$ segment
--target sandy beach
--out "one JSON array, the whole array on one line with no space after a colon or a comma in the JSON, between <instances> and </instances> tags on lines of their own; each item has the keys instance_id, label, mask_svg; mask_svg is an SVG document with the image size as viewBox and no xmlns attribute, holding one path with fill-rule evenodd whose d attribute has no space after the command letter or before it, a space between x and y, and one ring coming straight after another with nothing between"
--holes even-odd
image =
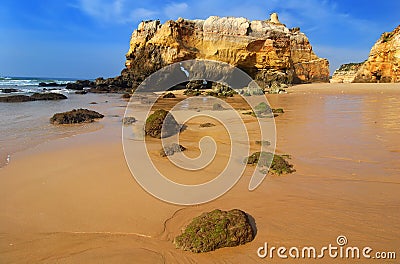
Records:
<instances>
[{"instance_id":1,"label":"sandy beach","mask_svg":"<svg viewBox=\"0 0 400 264\"><path fill-rule=\"evenodd\" d=\"M267 242L271 246L299 247L312 246L319 248L335 243L339 235L347 236L349 246L370 247L375 251L395 251L400 258L400 177L400 116L400 84L310 84L290 87L287 94L266 95L273 108L283 108L286 112L275 119L277 130L277 154L290 154L296 172L289 175L269 175L257 189L251 192L247 189L252 169L250 166L235 186L223 196L209 203L193 206L179 206L160 201L142 189L132 176L125 161L121 137L121 119L126 109L114 106L100 123L102 128L92 132L50 141L15 154L10 164L0 169L0 263L261 263L272 262L269 258L262 259L257 256L257 249ZM257 233L253 242L237 247L219 249L213 252L197 254L176 249L171 241L194 217L217 208L224 210L237 208L247 212L256 221ZM361 261L327 257L320 259L285 260L274 257L273 262L296 261L300 263L361 263ZM148 141L161 170L171 170L168 160L157 156L159 142ZM223 126L218 126L198 131L215 137L223 144L225 136ZM186 172L176 171L174 181L185 181ZM194 131L189 129L181 133L183 138L190 141ZM257 119L243 115L247 127L251 127ZM208 120L197 119L188 124L191 129ZM225 153L217 154L217 161L223 162L226 158ZM240 102L230 98L228 102L240 108ZM189 183L198 183L205 179L200 175ZM218 165L209 167L207 173L219 170ZM197 155L195 150L187 155ZM387 263L398 263L386 259Z\"/></svg>"}]
</instances>

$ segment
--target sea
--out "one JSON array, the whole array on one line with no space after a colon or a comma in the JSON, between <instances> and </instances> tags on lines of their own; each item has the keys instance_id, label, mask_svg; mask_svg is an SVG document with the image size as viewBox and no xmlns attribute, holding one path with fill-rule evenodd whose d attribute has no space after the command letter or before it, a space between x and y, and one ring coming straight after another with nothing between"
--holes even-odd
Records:
<instances>
[{"instance_id":1,"label":"sea","mask_svg":"<svg viewBox=\"0 0 400 264\"><path fill-rule=\"evenodd\" d=\"M21 94L30 95L37 92L43 93L51 92L65 94L69 99L56 101L39 101L12 103L0 103L0 168L12 162L15 153L34 147L42 143L55 139L69 137L78 134L91 132L102 128L102 122L95 122L81 125L61 126L57 126L50 124L49 120L54 113L69 111L73 109L84 108L99 111L103 111L109 107L112 102L116 102L120 100L120 95L104 94L95 94L89 93L85 95L81 95L75 94L75 91L65 89L65 86L49 87L40 87L39 83L43 82L48 83L54 82L58 84L65 84L78 80L73 78L49 78L27 77L12 77L4 76L0 78L0 96L5 96ZM15 92L8 93L4 93L5 89L15 89Z\"/></svg>"}]
</instances>

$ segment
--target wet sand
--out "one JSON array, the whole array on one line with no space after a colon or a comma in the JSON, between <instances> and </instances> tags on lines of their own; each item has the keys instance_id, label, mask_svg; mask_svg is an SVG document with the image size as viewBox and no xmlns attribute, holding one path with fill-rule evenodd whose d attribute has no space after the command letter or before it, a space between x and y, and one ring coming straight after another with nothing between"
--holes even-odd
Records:
<instances>
[{"instance_id":1,"label":"wet sand","mask_svg":"<svg viewBox=\"0 0 400 264\"><path fill-rule=\"evenodd\" d=\"M49 142L17 154L9 165L0 170L0 263L166 263L264 263L272 260L258 258L256 250L267 242L271 246L301 247L312 246L319 248L331 244L336 245L336 239L340 234L347 237L349 246L370 247L377 251L396 251L399 256L400 240L400 177L400 118L398 114L400 107L400 84L313 84L291 87L288 94L267 96L272 108L284 108L285 113L275 119L277 127L277 152L291 155L296 172L290 175L270 176L253 192L247 190L252 168L247 169L241 179L228 193L214 201L202 205L183 207L162 202L144 191L132 177L124 159L121 140L121 129L119 121L109 116L103 121L104 128L95 132ZM237 208L245 211L254 218L257 226L257 235L252 242L238 247L221 249L208 253L196 254L175 249L172 240L193 217L216 208L226 210ZM318 260L295 260L299 263L337 263L349 261L325 257ZM204 130L213 135L223 137L223 127L217 126ZM167 161L153 155L161 166L168 166ZM192 120L194 127L205 120ZM252 126L251 117L245 117L248 126ZM284 262L275 256L274 262ZM185 179L181 174L175 180Z\"/></svg>"}]
</instances>

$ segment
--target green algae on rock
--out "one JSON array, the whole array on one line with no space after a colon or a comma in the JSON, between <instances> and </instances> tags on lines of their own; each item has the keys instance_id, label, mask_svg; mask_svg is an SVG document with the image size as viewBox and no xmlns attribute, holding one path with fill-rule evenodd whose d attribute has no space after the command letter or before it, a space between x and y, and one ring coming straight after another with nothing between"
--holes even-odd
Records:
<instances>
[{"instance_id":1,"label":"green algae on rock","mask_svg":"<svg viewBox=\"0 0 400 264\"><path fill-rule=\"evenodd\" d=\"M205 213L193 219L191 223L186 227L183 233L174 239L175 246L184 250L191 251L196 253L213 251L219 248L236 246L247 243L253 240L255 236L255 232L252 227L247 214L239 209L235 209L228 211L224 211L218 209Z\"/></svg>"},{"instance_id":2,"label":"green algae on rock","mask_svg":"<svg viewBox=\"0 0 400 264\"><path fill-rule=\"evenodd\" d=\"M145 134L155 138L163 138L171 136L176 134L180 132L181 126L177 122L171 113L163 109L157 110L147 118L145 125Z\"/></svg>"},{"instance_id":3,"label":"green algae on rock","mask_svg":"<svg viewBox=\"0 0 400 264\"><path fill-rule=\"evenodd\" d=\"M267 167L270 165L269 171L273 173L278 175L292 173L294 172L293 165L289 164L287 160L286 159L290 157L286 155L280 155L274 154L270 152L260 151L262 152L255 152L251 155L249 157L245 158L245 163L253 165L257 165L259 167Z\"/></svg>"}]
</instances>

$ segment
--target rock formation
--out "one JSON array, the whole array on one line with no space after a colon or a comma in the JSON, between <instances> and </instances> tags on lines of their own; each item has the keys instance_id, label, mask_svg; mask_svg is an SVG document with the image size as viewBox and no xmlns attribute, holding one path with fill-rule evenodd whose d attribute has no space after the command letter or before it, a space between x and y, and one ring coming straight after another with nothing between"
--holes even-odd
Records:
<instances>
[{"instance_id":1,"label":"rock formation","mask_svg":"<svg viewBox=\"0 0 400 264\"><path fill-rule=\"evenodd\" d=\"M358 71L356 76L354 82L400 82L400 25L391 32L387 32L382 34L380 38L375 44L372 48L368 59Z\"/></svg>"},{"instance_id":2,"label":"rock formation","mask_svg":"<svg viewBox=\"0 0 400 264\"><path fill-rule=\"evenodd\" d=\"M358 71L363 64L364 63L347 63L349 64L345 64L341 65L339 69L335 70L335 71L330 82L333 83L353 83Z\"/></svg>"},{"instance_id":3,"label":"rock formation","mask_svg":"<svg viewBox=\"0 0 400 264\"><path fill-rule=\"evenodd\" d=\"M286 83L329 82L329 64L327 60L319 58L313 51L308 39L298 28L290 29L280 22L275 12L269 20L260 20L250 21L245 18L211 16L205 20L188 20L181 18L161 24L159 20L153 21L143 21L133 33L130 42L130 48L126 56L126 67L121 74L121 80L127 80L135 87L148 76L167 65L189 59L207 59L225 62L238 67L246 72L262 86L270 86L273 82Z\"/></svg>"},{"instance_id":4,"label":"rock formation","mask_svg":"<svg viewBox=\"0 0 400 264\"><path fill-rule=\"evenodd\" d=\"M74 109L71 111L59 113L54 114L52 118L50 118L50 123L57 125L60 124L68 124L85 123L89 123L95 121L96 119L100 119L104 117L105 116L95 111L90 110L86 109Z\"/></svg>"},{"instance_id":5,"label":"rock formation","mask_svg":"<svg viewBox=\"0 0 400 264\"><path fill-rule=\"evenodd\" d=\"M155 138L163 138L171 136L176 134L180 132L181 126L177 122L171 113L163 109L159 109L153 113L146 119L145 128L145 134Z\"/></svg>"},{"instance_id":6,"label":"rock formation","mask_svg":"<svg viewBox=\"0 0 400 264\"><path fill-rule=\"evenodd\" d=\"M396 82L400 82L400 25L391 32L384 32L372 48L368 58L361 66L357 65L353 65L353 69L349 69L348 65L342 65L339 70L336 70L331 82L340 82L340 78L345 82L365 82L372 83L381 82L385 83Z\"/></svg>"},{"instance_id":7,"label":"rock formation","mask_svg":"<svg viewBox=\"0 0 400 264\"><path fill-rule=\"evenodd\" d=\"M13 95L4 97L0 97L0 102L6 102L10 103L19 102L40 101L60 100L62 100L68 99L65 95L56 93L35 93L30 96L26 95Z\"/></svg>"}]
</instances>

